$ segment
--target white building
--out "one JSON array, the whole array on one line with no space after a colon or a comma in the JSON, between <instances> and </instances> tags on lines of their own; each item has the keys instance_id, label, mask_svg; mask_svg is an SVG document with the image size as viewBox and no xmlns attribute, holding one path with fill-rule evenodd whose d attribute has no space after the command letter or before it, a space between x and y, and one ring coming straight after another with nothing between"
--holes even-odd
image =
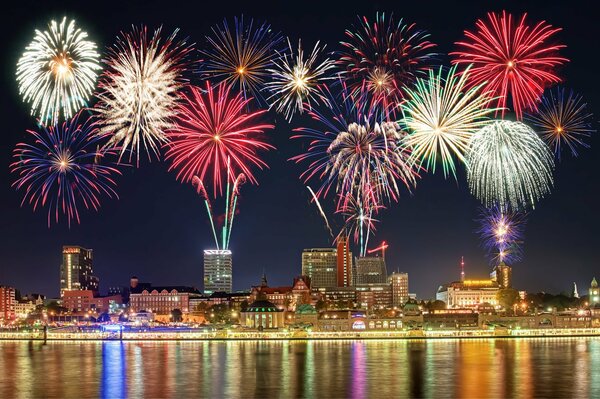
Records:
<instances>
[{"instance_id":1,"label":"white building","mask_svg":"<svg viewBox=\"0 0 600 399\"><path fill-rule=\"evenodd\" d=\"M302 253L302 274L311 278L311 289L328 288L332 288L337 287L338 283L337 272L337 259L338 251L334 248L312 248L308 249L304 249Z\"/></svg>"},{"instance_id":2,"label":"white building","mask_svg":"<svg viewBox=\"0 0 600 399\"><path fill-rule=\"evenodd\" d=\"M500 288L497 282L490 279L484 279L482 280L471 280L457 281L440 286L436 294L436 299L445 302L448 308L464 308L477 307L485 303L495 306L498 305L496 294Z\"/></svg>"},{"instance_id":3,"label":"white building","mask_svg":"<svg viewBox=\"0 0 600 399\"><path fill-rule=\"evenodd\" d=\"M204 293L209 295L215 292L232 292L232 252L229 250L204 250Z\"/></svg>"}]
</instances>

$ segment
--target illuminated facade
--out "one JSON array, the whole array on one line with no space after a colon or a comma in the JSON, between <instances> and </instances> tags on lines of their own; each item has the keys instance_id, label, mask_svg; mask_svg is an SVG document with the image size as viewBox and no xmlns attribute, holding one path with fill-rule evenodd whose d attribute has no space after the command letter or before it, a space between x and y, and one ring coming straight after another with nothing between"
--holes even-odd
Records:
<instances>
[{"instance_id":1,"label":"illuminated facade","mask_svg":"<svg viewBox=\"0 0 600 399\"><path fill-rule=\"evenodd\" d=\"M0 286L0 321L6 323L15 320L16 316L15 307L16 302L15 297L15 289L11 287L4 286Z\"/></svg>"},{"instance_id":2,"label":"illuminated facade","mask_svg":"<svg viewBox=\"0 0 600 399\"><path fill-rule=\"evenodd\" d=\"M311 282L311 288L315 289L324 288L333 288L338 286L338 266L337 259L338 250L334 248L312 248L310 249L304 249L302 255L302 275L309 277Z\"/></svg>"},{"instance_id":3,"label":"illuminated facade","mask_svg":"<svg viewBox=\"0 0 600 399\"><path fill-rule=\"evenodd\" d=\"M193 288L178 286L176 287L157 287L145 288L138 292L132 292L130 295L130 309L134 312L147 311L157 315L169 315L173 310L178 309L184 314L190 313L190 297L199 296L199 292Z\"/></svg>"},{"instance_id":4,"label":"illuminated facade","mask_svg":"<svg viewBox=\"0 0 600 399\"><path fill-rule=\"evenodd\" d=\"M436 294L436 299L446 303L447 308L475 308L485 303L495 306L498 304L496 295L500 288L497 282L491 279L473 280L466 279L463 281L457 281L440 286Z\"/></svg>"},{"instance_id":5,"label":"illuminated facade","mask_svg":"<svg viewBox=\"0 0 600 399\"><path fill-rule=\"evenodd\" d=\"M496 281L501 289L512 288L512 268L503 262L496 266L490 275L491 280Z\"/></svg>"},{"instance_id":6,"label":"illuminated facade","mask_svg":"<svg viewBox=\"0 0 600 399\"><path fill-rule=\"evenodd\" d=\"M209 295L215 292L232 292L232 252L229 250L204 250L204 293Z\"/></svg>"},{"instance_id":7,"label":"illuminated facade","mask_svg":"<svg viewBox=\"0 0 600 399\"><path fill-rule=\"evenodd\" d=\"M108 312L110 311L111 306L122 305L123 301L121 295L105 296L103 297L99 296L95 296L93 291L87 290L69 290L64 292L62 300L62 306L73 312L88 312L90 311L99 313Z\"/></svg>"},{"instance_id":8,"label":"illuminated facade","mask_svg":"<svg viewBox=\"0 0 600 399\"><path fill-rule=\"evenodd\" d=\"M63 246L62 255L63 259L60 269L60 293L62 298L65 290L90 290L98 293L99 283L99 279L93 275L93 251L79 246Z\"/></svg>"},{"instance_id":9,"label":"illuminated facade","mask_svg":"<svg viewBox=\"0 0 600 399\"><path fill-rule=\"evenodd\" d=\"M590 306L600 303L600 289L596 280L595 277L594 277L591 283L590 288L588 292L588 294Z\"/></svg>"},{"instance_id":10,"label":"illuminated facade","mask_svg":"<svg viewBox=\"0 0 600 399\"><path fill-rule=\"evenodd\" d=\"M275 329L284 327L285 313L283 310L279 309L272 303L266 300L259 300L252 303L245 311L241 312L241 325L249 328L262 330L263 329Z\"/></svg>"},{"instance_id":11,"label":"illuminated facade","mask_svg":"<svg viewBox=\"0 0 600 399\"><path fill-rule=\"evenodd\" d=\"M387 272L385 260L383 257L377 256L367 256L365 257L358 257L356 260L356 286L375 284L387 284Z\"/></svg>"},{"instance_id":12,"label":"illuminated facade","mask_svg":"<svg viewBox=\"0 0 600 399\"><path fill-rule=\"evenodd\" d=\"M371 310L380 309L388 309L392 307L393 299L393 295L391 285L387 284L380 284L376 285L372 285L363 287L356 287L356 302L361 309Z\"/></svg>"},{"instance_id":13,"label":"illuminated facade","mask_svg":"<svg viewBox=\"0 0 600 399\"><path fill-rule=\"evenodd\" d=\"M408 277L408 273L394 272L388 278L388 282L391 286L392 294L392 305L395 307L401 307L408 301L409 297Z\"/></svg>"},{"instance_id":14,"label":"illuminated facade","mask_svg":"<svg viewBox=\"0 0 600 399\"><path fill-rule=\"evenodd\" d=\"M344 235L340 235L337 240L337 287L348 287L353 285L353 275L352 254L349 248L349 242L348 237Z\"/></svg>"}]
</instances>

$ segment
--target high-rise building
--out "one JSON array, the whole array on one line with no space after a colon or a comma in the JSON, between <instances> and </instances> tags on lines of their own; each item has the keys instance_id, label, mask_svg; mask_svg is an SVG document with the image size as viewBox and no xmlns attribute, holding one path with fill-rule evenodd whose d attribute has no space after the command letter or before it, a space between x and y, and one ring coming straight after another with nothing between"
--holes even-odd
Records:
<instances>
[{"instance_id":1,"label":"high-rise building","mask_svg":"<svg viewBox=\"0 0 600 399\"><path fill-rule=\"evenodd\" d=\"M338 274L337 272L338 260L337 256L338 250L334 248L311 248L309 249L304 249L302 255L302 275L308 276L311 280L311 289L328 288L338 287Z\"/></svg>"},{"instance_id":2,"label":"high-rise building","mask_svg":"<svg viewBox=\"0 0 600 399\"><path fill-rule=\"evenodd\" d=\"M232 292L232 252L229 250L204 250L204 294L211 294L215 292Z\"/></svg>"},{"instance_id":3,"label":"high-rise building","mask_svg":"<svg viewBox=\"0 0 600 399\"><path fill-rule=\"evenodd\" d=\"M409 299L408 273L394 272L388 278L388 282L390 283L392 290L392 305L395 307L400 307L404 305Z\"/></svg>"},{"instance_id":4,"label":"high-rise building","mask_svg":"<svg viewBox=\"0 0 600 399\"><path fill-rule=\"evenodd\" d=\"M348 237L344 235L340 235L337 240L337 287L348 287L353 285L353 276L352 253L350 252L349 243Z\"/></svg>"},{"instance_id":5,"label":"high-rise building","mask_svg":"<svg viewBox=\"0 0 600 399\"><path fill-rule=\"evenodd\" d=\"M376 284L387 284L387 272L385 260L383 257L377 256L356 257L356 286Z\"/></svg>"},{"instance_id":6,"label":"high-rise building","mask_svg":"<svg viewBox=\"0 0 600 399\"><path fill-rule=\"evenodd\" d=\"M62 297L65 290L89 290L97 293L99 288L99 279L93 273L93 250L84 248L79 246L63 246L62 254L63 260L60 269L60 293Z\"/></svg>"},{"instance_id":7,"label":"high-rise building","mask_svg":"<svg viewBox=\"0 0 600 399\"><path fill-rule=\"evenodd\" d=\"M0 324L9 322L15 320L16 315L15 310L16 301L15 296L15 289L11 287L4 286L0 286L0 321L3 321Z\"/></svg>"},{"instance_id":8,"label":"high-rise building","mask_svg":"<svg viewBox=\"0 0 600 399\"><path fill-rule=\"evenodd\" d=\"M490 275L490 278L498 283L500 289L512 288L512 268L503 262L496 266Z\"/></svg>"}]
</instances>

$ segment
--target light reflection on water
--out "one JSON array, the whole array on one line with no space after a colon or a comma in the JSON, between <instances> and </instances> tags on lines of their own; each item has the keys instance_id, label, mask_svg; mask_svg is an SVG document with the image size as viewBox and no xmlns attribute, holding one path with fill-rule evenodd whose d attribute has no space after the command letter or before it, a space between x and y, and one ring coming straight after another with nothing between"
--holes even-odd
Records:
<instances>
[{"instance_id":1,"label":"light reflection on water","mask_svg":"<svg viewBox=\"0 0 600 399\"><path fill-rule=\"evenodd\" d=\"M474 398L493 397L600 397L600 338L557 338L553 339L523 339L356 341L198 342L52 342L44 345L40 342L0 342L0 397L46 398L81 397L119 398L124 397L237 397L341 397L345 398L440 397Z\"/></svg>"}]
</instances>

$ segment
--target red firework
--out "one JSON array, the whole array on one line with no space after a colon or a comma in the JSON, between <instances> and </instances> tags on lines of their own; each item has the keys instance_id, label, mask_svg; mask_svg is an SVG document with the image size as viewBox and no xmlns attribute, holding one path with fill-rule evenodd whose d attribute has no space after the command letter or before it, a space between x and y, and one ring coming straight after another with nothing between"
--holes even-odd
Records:
<instances>
[{"instance_id":1,"label":"red firework","mask_svg":"<svg viewBox=\"0 0 600 399\"><path fill-rule=\"evenodd\" d=\"M203 182L206 176L212 174L214 196L222 193L223 183L228 179L243 173L251 183L257 184L257 180L252 173L251 167L255 166L261 169L268 166L256 153L260 150L267 150L275 148L261 139L263 132L275 127L269 124L260 124L257 120L266 110L251 112L247 111L251 98L246 99L240 94L231 94L229 87L223 84L213 87L207 81L206 90L191 86L188 94L182 94L175 127L167 133L171 143L167 144L166 159L170 159L172 163L169 170L177 169L177 179L189 183L196 175Z\"/></svg>"},{"instance_id":2,"label":"red firework","mask_svg":"<svg viewBox=\"0 0 600 399\"><path fill-rule=\"evenodd\" d=\"M488 13L488 21L478 20L476 24L477 32L465 31L466 40L456 43L459 47L459 51L452 53L455 57L453 64L473 65L470 71L470 85L484 84L483 91L489 91L498 97L497 104L503 117L507 108L508 96L512 101L512 109L520 121L525 109L535 109L546 86L562 81L555 73L555 68L570 60L559 56L558 52L564 45L550 43L551 38L562 28L554 28L543 21L538 23L533 27L525 23L527 14L523 14L516 25L512 15L503 10L502 14Z\"/></svg>"}]
</instances>

